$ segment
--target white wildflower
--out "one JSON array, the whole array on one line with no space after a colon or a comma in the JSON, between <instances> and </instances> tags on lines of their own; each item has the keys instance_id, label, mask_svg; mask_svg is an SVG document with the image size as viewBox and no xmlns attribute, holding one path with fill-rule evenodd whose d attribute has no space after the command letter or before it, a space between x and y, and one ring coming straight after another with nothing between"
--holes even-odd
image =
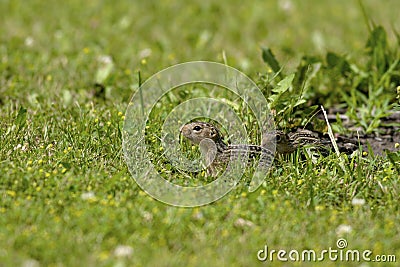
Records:
<instances>
[{"instance_id":1,"label":"white wildflower","mask_svg":"<svg viewBox=\"0 0 400 267\"><path fill-rule=\"evenodd\" d=\"M353 198L352 201L352 205L355 206L362 206L366 203L365 199L357 198Z\"/></svg>"},{"instance_id":2,"label":"white wildflower","mask_svg":"<svg viewBox=\"0 0 400 267\"><path fill-rule=\"evenodd\" d=\"M89 191L91 192L86 192L81 194L81 199L86 200L94 200L96 198L94 192Z\"/></svg>"},{"instance_id":3,"label":"white wildflower","mask_svg":"<svg viewBox=\"0 0 400 267\"><path fill-rule=\"evenodd\" d=\"M102 55L98 57L98 61L101 63L106 64L104 65L112 64L113 62L112 57L108 55Z\"/></svg>"},{"instance_id":4,"label":"white wildflower","mask_svg":"<svg viewBox=\"0 0 400 267\"><path fill-rule=\"evenodd\" d=\"M25 40L24 42L25 46L29 47L33 46L34 42L34 39L30 36L28 36Z\"/></svg>"},{"instance_id":5,"label":"white wildflower","mask_svg":"<svg viewBox=\"0 0 400 267\"><path fill-rule=\"evenodd\" d=\"M133 252L133 248L129 246L123 245L119 245L115 248L114 253L114 255L117 257L126 257L131 256Z\"/></svg>"},{"instance_id":6,"label":"white wildflower","mask_svg":"<svg viewBox=\"0 0 400 267\"><path fill-rule=\"evenodd\" d=\"M146 48L142 50L139 53L139 58L141 58L141 59L149 57L152 53L152 50L150 48Z\"/></svg>"},{"instance_id":7,"label":"white wildflower","mask_svg":"<svg viewBox=\"0 0 400 267\"><path fill-rule=\"evenodd\" d=\"M248 220L246 220L242 218L239 218L235 221L234 225L237 227L250 227L254 226L254 223Z\"/></svg>"},{"instance_id":8,"label":"white wildflower","mask_svg":"<svg viewBox=\"0 0 400 267\"><path fill-rule=\"evenodd\" d=\"M352 227L349 225L341 224L343 225L339 225L336 230L337 235L341 236L341 235L349 233L352 231Z\"/></svg>"}]
</instances>

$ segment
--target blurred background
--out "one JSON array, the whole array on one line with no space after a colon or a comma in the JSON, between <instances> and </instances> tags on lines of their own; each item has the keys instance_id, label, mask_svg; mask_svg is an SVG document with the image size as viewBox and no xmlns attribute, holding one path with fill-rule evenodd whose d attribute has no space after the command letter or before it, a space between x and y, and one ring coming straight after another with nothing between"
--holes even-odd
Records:
<instances>
[{"instance_id":1,"label":"blurred background","mask_svg":"<svg viewBox=\"0 0 400 267\"><path fill-rule=\"evenodd\" d=\"M50 75L63 83L76 78L81 86L93 77L97 57L103 55L111 57L119 74L116 78L125 73L127 77L140 68L145 78L157 71L176 63L195 60L207 60L223 62L225 57L228 64L241 70L248 74L265 71L266 65L262 62L260 46L269 46L286 69L294 67L303 54L322 54L329 51L356 56L363 51L368 32L366 22L358 0L321 1L315 0L302 1L286 0L252 1L214 1L208 0L184 2L171 0L163 1L83 1L74 0L64 4L57 1L14 1L0 0L0 6L0 51L2 70L28 72L34 67L32 75ZM392 28L399 29L398 11L400 6L397 0L378 1L374 0L363 0L362 2L369 17L386 28L390 38L394 40ZM42 67L36 70L39 63ZM67 72L59 72L64 68Z\"/></svg>"}]
</instances>

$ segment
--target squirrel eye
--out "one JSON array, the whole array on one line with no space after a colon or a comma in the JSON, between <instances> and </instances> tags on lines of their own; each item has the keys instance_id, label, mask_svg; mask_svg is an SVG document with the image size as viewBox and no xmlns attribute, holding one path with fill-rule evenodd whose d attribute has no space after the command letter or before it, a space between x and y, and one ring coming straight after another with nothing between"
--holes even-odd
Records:
<instances>
[{"instance_id":1,"label":"squirrel eye","mask_svg":"<svg viewBox=\"0 0 400 267\"><path fill-rule=\"evenodd\" d=\"M195 131L200 131L201 129L201 127L197 125L198 126L196 126L192 129Z\"/></svg>"},{"instance_id":2,"label":"squirrel eye","mask_svg":"<svg viewBox=\"0 0 400 267\"><path fill-rule=\"evenodd\" d=\"M276 141L279 142L281 141L281 136L282 135L278 134L276 136Z\"/></svg>"}]
</instances>

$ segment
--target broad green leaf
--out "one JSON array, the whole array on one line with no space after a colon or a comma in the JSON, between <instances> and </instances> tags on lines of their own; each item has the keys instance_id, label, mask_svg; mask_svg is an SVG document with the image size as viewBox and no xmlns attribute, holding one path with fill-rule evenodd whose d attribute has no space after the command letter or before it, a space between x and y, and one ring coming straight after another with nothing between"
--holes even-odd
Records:
<instances>
[{"instance_id":1,"label":"broad green leaf","mask_svg":"<svg viewBox=\"0 0 400 267\"><path fill-rule=\"evenodd\" d=\"M277 85L272 91L278 93L282 93L288 90L292 85L293 80L295 76L295 74L294 73L289 75L279 82Z\"/></svg>"}]
</instances>

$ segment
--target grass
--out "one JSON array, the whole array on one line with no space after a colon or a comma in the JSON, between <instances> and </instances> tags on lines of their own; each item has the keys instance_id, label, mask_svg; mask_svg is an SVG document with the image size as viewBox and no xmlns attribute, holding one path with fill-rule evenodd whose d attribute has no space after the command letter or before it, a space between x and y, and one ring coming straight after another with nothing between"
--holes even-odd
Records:
<instances>
[{"instance_id":1,"label":"grass","mask_svg":"<svg viewBox=\"0 0 400 267\"><path fill-rule=\"evenodd\" d=\"M338 1L325 2L315 1L268 1L245 4L239 1L201 1L188 5L175 1L120 1L116 4L112 1L69 1L67 5L54 1L0 1L0 205L0 266L63 266L203 266L207 263L213 266L253 266L259 264L256 253L266 245L271 249L313 249L317 251L336 247L337 238L346 238L349 249L372 250L374 255L383 254L400 256L399 199L399 152L392 152L389 157L361 156L345 159L345 170L334 154L320 159L314 164L297 154L276 163L259 190L250 194L243 185L214 204L191 209L168 206L154 200L141 191L130 176L123 158L121 134L125 111L131 96L143 81L159 70L176 63L198 59L224 62L243 71L255 80L271 102L271 108L281 112L276 122L283 128L304 125L314 110L313 104L348 107L347 115L366 132L379 132L380 118L400 106L396 89L399 84L399 41L391 27L399 29L397 1L363 1L367 13L378 25L367 27L358 2ZM149 134L157 134L159 122L171 111L171 106L191 95L182 94L172 99L163 99L163 105L155 111L154 120L149 122ZM270 47L283 70L278 77L262 59L260 47ZM166 171L166 178L183 182L183 178ZM149 138L150 147L155 153L160 145L157 139L153 144ZM324 260L324 265L339 265L343 263ZM333 129L345 131L339 122ZM285 265L276 261L267 264Z\"/></svg>"}]
</instances>

